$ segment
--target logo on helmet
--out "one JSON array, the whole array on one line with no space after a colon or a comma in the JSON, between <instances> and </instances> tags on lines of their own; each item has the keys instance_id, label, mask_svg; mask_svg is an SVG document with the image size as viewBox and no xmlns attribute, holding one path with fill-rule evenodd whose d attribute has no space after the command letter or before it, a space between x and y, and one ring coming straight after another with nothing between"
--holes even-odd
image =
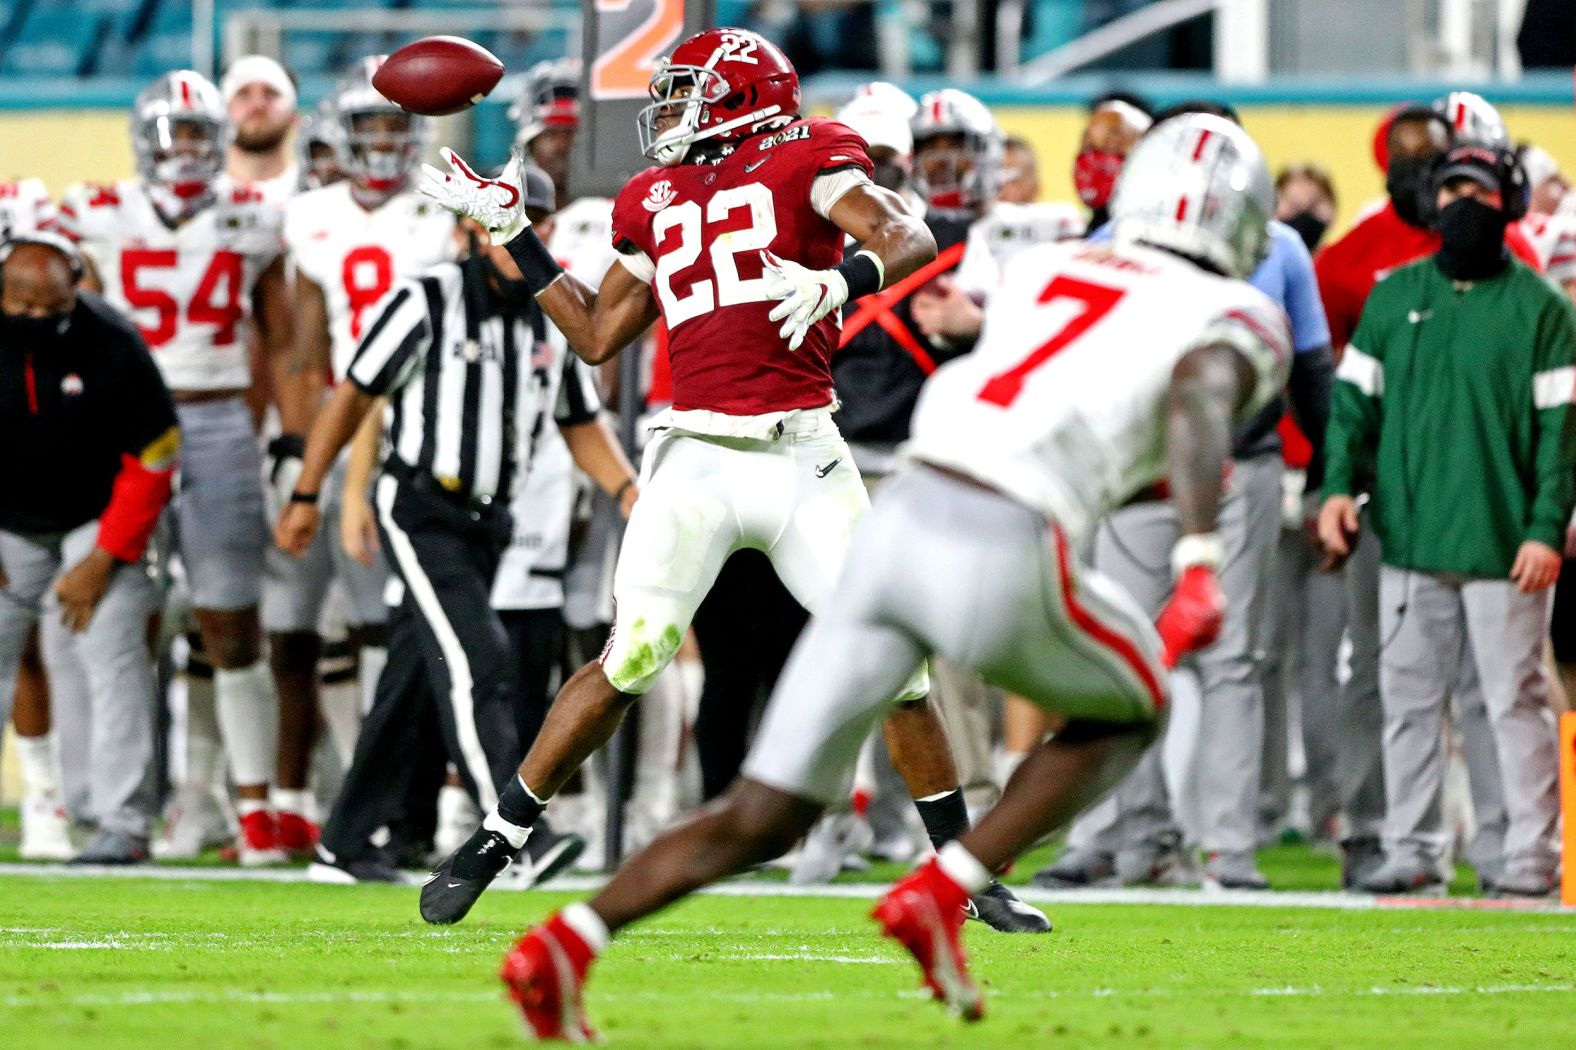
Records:
<instances>
[{"instance_id":1,"label":"logo on helmet","mask_svg":"<svg viewBox=\"0 0 1576 1050\"><path fill-rule=\"evenodd\" d=\"M661 211L674 201L676 194L670 180L661 180L652 184L649 189L646 198L642 201L642 205L645 209L654 214Z\"/></svg>"}]
</instances>

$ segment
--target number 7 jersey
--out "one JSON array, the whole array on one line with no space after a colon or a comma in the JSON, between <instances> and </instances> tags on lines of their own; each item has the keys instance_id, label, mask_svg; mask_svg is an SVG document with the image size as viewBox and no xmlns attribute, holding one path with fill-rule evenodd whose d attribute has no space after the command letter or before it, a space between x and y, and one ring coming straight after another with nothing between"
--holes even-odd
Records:
<instances>
[{"instance_id":1,"label":"number 7 jersey","mask_svg":"<svg viewBox=\"0 0 1576 1050\"><path fill-rule=\"evenodd\" d=\"M109 185L75 185L65 192L59 218L61 231L79 243L102 279L105 299L135 322L171 390L245 389L252 384L245 326L258 278L282 251L280 208L258 191L222 176L214 184L214 201L173 229L165 224L141 180L132 179Z\"/></svg>"},{"instance_id":2,"label":"number 7 jersey","mask_svg":"<svg viewBox=\"0 0 1576 1050\"><path fill-rule=\"evenodd\" d=\"M841 123L811 117L747 139L719 161L647 169L629 181L614 202L612 236L622 266L651 285L668 331L675 408L747 416L825 406L834 401L829 361L838 344L841 320L838 310L813 325L799 349L791 352L768 314L776 304L764 294L763 249L812 269L832 268L843 260L844 233L827 217L835 203L854 186L868 183L871 169L864 140Z\"/></svg>"},{"instance_id":3,"label":"number 7 jersey","mask_svg":"<svg viewBox=\"0 0 1576 1050\"><path fill-rule=\"evenodd\" d=\"M1166 466L1166 402L1173 370L1186 353L1203 345L1226 344L1251 364L1257 383L1239 417L1245 419L1278 395L1285 383L1291 352L1289 325L1279 306L1245 282L1214 275L1169 253L1138 247L1062 243L1019 253L998 291L989 300L978 348L935 373L920 396L906 453L913 458L974 477L1055 519L1076 542L1085 539L1102 516L1162 477Z\"/></svg>"}]
</instances>

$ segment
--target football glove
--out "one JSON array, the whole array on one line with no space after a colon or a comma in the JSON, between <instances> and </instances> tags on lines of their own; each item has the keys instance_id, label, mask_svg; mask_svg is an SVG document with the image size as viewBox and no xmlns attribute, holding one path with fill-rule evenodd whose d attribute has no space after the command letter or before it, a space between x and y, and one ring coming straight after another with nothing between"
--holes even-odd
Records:
<instances>
[{"instance_id":1,"label":"football glove","mask_svg":"<svg viewBox=\"0 0 1576 1050\"><path fill-rule=\"evenodd\" d=\"M475 173L465 160L447 146L439 152L452 171L446 174L430 164L424 164L418 191L447 210L473 219L489 230L495 243L504 245L532 225L525 213L521 173L523 153L519 146L513 150L509 161L497 178L487 179Z\"/></svg>"},{"instance_id":2,"label":"football glove","mask_svg":"<svg viewBox=\"0 0 1576 1050\"><path fill-rule=\"evenodd\" d=\"M1168 601L1157 619L1156 627L1163 643L1162 660L1167 669L1174 668L1184 655L1211 644L1218 636L1222 628L1226 604L1213 567L1205 564L1195 564L1183 570Z\"/></svg>"},{"instance_id":3,"label":"football glove","mask_svg":"<svg viewBox=\"0 0 1576 1050\"><path fill-rule=\"evenodd\" d=\"M764 290L768 298L780 301L767 316L772 321L783 321L779 336L788 340L789 350L798 350L810 327L846 302L850 291L844 276L837 269L811 270L793 261L780 258L770 251L762 251L761 256L765 267L763 272Z\"/></svg>"}]
</instances>

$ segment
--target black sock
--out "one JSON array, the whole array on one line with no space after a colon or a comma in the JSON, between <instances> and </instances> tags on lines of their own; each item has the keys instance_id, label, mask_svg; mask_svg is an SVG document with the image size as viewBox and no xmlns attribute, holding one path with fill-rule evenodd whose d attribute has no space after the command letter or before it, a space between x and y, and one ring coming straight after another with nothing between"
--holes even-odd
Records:
<instances>
[{"instance_id":1,"label":"black sock","mask_svg":"<svg viewBox=\"0 0 1576 1050\"><path fill-rule=\"evenodd\" d=\"M916 799L914 803L921 816L931 842L937 850L969 829L969 821L963 792L961 786L943 794L922 799Z\"/></svg>"},{"instance_id":2,"label":"black sock","mask_svg":"<svg viewBox=\"0 0 1576 1050\"><path fill-rule=\"evenodd\" d=\"M498 816L509 823L524 828L532 827L544 811L545 806L528 792L520 777L516 775L511 777L500 793L497 808Z\"/></svg>"}]
</instances>

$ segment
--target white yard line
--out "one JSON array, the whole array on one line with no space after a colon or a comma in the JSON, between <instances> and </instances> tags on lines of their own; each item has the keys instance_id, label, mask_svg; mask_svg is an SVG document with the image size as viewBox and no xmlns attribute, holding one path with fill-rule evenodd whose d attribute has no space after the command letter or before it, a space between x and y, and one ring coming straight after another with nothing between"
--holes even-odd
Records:
<instances>
[{"instance_id":1,"label":"white yard line","mask_svg":"<svg viewBox=\"0 0 1576 1050\"><path fill-rule=\"evenodd\" d=\"M1025 885L1013 889L1024 900L1046 904L1163 905L1198 907L1228 906L1341 910L1399 909L1429 910L1446 909L1558 913L1565 910L1554 900L1493 900L1474 898L1433 899L1397 897L1385 898L1353 893L1150 888L1050 890ZM307 883L304 868L260 869L140 866L95 868L56 864L0 864L0 876L100 879L147 879L170 882L244 882ZM889 887L884 883L840 883L806 886L754 879L740 879L712 886L701 892L721 896L764 897L801 897L875 899ZM607 881L604 876L575 876L556 879L546 889L550 891L581 893L598 889ZM518 892L520 888L505 878L495 886L495 891ZM409 885L417 885L421 879L412 873Z\"/></svg>"}]
</instances>

